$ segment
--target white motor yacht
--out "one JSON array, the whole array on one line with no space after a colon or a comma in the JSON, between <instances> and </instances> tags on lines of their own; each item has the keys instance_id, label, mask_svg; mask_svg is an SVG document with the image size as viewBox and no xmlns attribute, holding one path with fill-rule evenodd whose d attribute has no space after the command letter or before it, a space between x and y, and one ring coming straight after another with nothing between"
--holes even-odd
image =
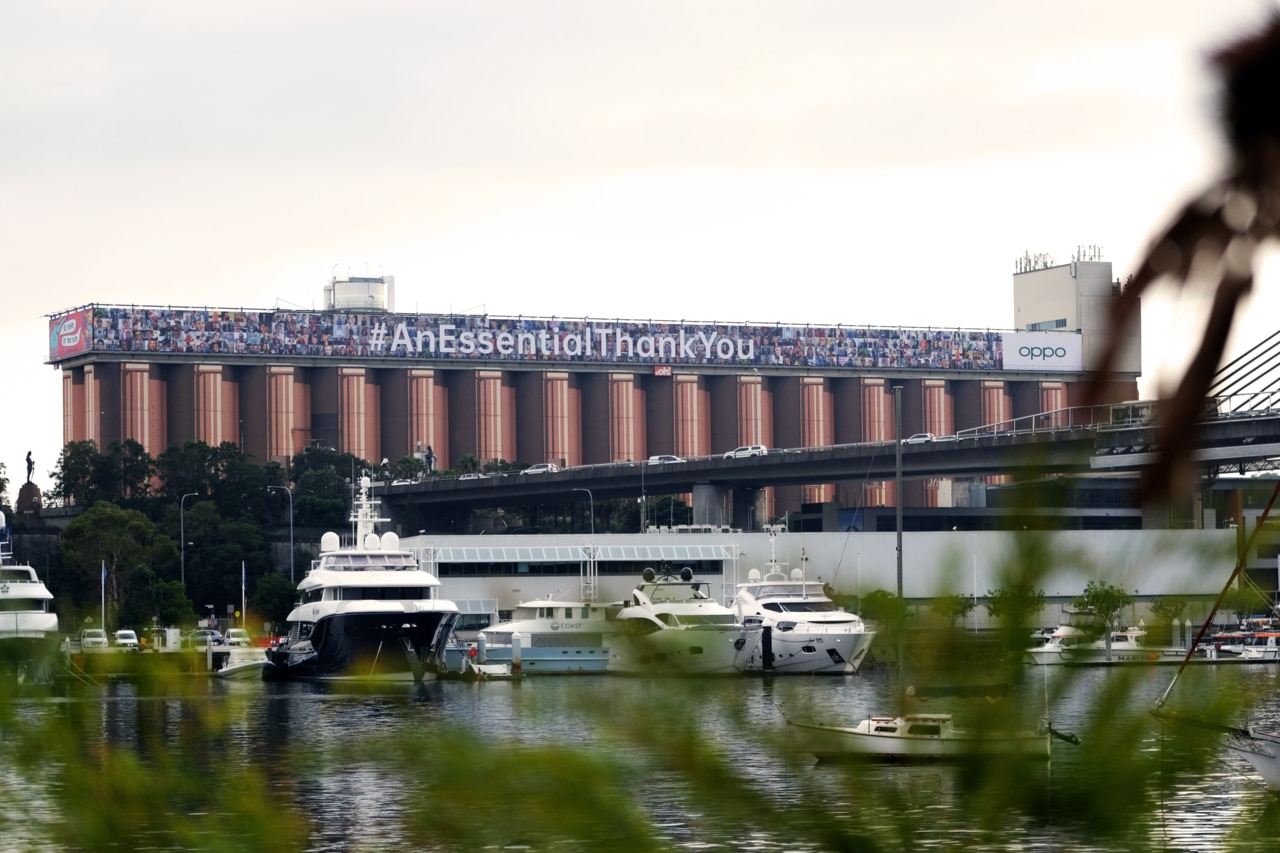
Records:
<instances>
[{"instance_id":1,"label":"white motor yacht","mask_svg":"<svg viewBox=\"0 0 1280 853\"><path fill-rule=\"evenodd\" d=\"M733 611L714 600L708 592L709 583L695 581L692 568L684 567L678 575L658 574L650 568L644 570L641 583L634 589L615 617L622 629L610 642L608 671L612 673L666 675L735 674L744 671L760 640L762 627L759 623L746 625L739 622Z\"/></svg>"},{"instance_id":2,"label":"white motor yacht","mask_svg":"<svg viewBox=\"0 0 1280 853\"><path fill-rule=\"evenodd\" d=\"M526 675L551 674L605 673L609 664L610 639L623 629L623 624L610 617L620 609L620 604L606 605L589 602L542 599L519 604L510 619L480 631L475 646L479 663L518 665L518 671Z\"/></svg>"},{"instance_id":3,"label":"white motor yacht","mask_svg":"<svg viewBox=\"0 0 1280 853\"><path fill-rule=\"evenodd\" d=\"M747 583L739 584L732 607L739 621L759 620L766 630L748 664L748 669L770 671L782 674L842 674L855 672L868 652L875 632L868 629L860 616L843 610L826 595L821 582L806 581L803 569L793 569L789 576L772 555L763 574L757 568L749 571Z\"/></svg>"},{"instance_id":4,"label":"white motor yacht","mask_svg":"<svg viewBox=\"0 0 1280 853\"><path fill-rule=\"evenodd\" d=\"M0 535L0 670L9 674L20 683L44 682L51 679L53 662L60 640L57 615L51 609L53 596L31 566L13 564L8 529L4 528Z\"/></svg>"},{"instance_id":5,"label":"white motor yacht","mask_svg":"<svg viewBox=\"0 0 1280 853\"><path fill-rule=\"evenodd\" d=\"M362 477L353 512L354 544L343 547L339 535L331 531L321 536L320 558L299 585L301 603L288 615L289 635L288 642L270 652L271 667L262 668L263 679L275 680L347 677L402 678L420 681L434 667L459 613L455 602L438 597L440 581L421 567L413 551L401 549L395 532L375 533L376 523L388 520L376 517L377 500L370 497L370 478Z\"/></svg>"}]
</instances>

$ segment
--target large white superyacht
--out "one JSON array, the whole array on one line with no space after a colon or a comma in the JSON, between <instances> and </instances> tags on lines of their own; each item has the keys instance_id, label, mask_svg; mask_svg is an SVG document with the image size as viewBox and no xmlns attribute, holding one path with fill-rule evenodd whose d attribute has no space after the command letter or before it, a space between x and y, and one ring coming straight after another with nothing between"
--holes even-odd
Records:
<instances>
[{"instance_id":1,"label":"large white superyacht","mask_svg":"<svg viewBox=\"0 0 1280 853\"><path fill-rule=\"evenodd\" d=\"M422 680L432 670L459 613L455 602L439 597L440 582L434 575L422 569L414 552L401 548L395 532L375 533L376 524L387 520L376 517L377 500L370 497L370 478L362 477L353 507L354 543L344 548L337 533L330 531L322 535L319 560L299 584L300 602L288 616L289 640L280 648L270 651L272 665L262 670L264 680L360 677Z\"/></svg>"}]
</instances>

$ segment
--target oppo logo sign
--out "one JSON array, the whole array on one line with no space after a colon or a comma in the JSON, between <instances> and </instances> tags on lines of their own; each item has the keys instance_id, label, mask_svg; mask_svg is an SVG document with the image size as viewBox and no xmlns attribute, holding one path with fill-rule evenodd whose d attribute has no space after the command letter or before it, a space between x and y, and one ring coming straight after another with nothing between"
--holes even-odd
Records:
<instances>
[{"instance_id":1,"label":"oppo logo sign","mask_svg":"<svg viewBox=\"0 0 1280 853\"><path fill-rule=\"evenodd\" d=\"M1060 347L1033 347L1023 346L1018 349L1019 356L1033 360L1041 360L1053 358L1065 358L1067 354L1066 348Z\"/></svg>"}]
</instances>

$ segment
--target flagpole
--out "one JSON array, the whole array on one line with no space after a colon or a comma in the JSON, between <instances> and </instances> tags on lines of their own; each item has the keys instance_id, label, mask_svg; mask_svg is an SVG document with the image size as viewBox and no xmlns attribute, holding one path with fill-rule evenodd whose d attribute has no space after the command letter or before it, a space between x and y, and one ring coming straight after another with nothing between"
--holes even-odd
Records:
<instances>
[{"instance_id":1,"label":"flagpole","mask_svg":"<svg viewBox=\"0 0 1280 853\"><path fill-rule=\"evenodd\" d=\"M241 619L241 628L247 628L246 590L245 563L242 559L242 596Z\"/></svg>"},{"instance_id":2,"label":"flagpole","mask_svg":"<svg viewBox=\"0 0 1280 853\"><path fill-rule=\"evenodd\" d=\"M106 629L105 616L105 581L107 574L105 566L105 560L102 561L101 582L101 623L104 633Z\"/></svg>"}]
</instances>

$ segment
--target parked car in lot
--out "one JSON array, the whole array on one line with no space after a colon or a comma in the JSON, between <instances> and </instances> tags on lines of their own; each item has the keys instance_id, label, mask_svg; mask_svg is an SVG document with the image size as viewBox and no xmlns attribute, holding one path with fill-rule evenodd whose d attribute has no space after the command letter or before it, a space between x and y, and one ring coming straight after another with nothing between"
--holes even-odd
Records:
<instances>
[{"instance_id":1,"label":"parked car in lot","mask_svg":"<svg viewBox=\"0 0 1280 853\"><path fill-rule=\"evenodd\" d=\"M127 650L138 651L140 648L138 637L134 630L126 629L121 629L114 632L113 643L115 647Z\"/></svg>"},{"instance_id":2,"label":"parked car in lot","mask_svg":"<svg viewBox=\"0 0 1280 853\"><path fill-rule=\"evenodd\" d=\"M226 633L225 638L225 645L239 647L249 647L252 643L251 637L248 631L243 628L229 628Z\"/></svg>"},{"instance_id":3,"label":"parked car in lot","mask_svg":"<svg viewBox=\"0 0 1280 853\"><path fill-rule=\"evenodd\" d=\"M181 647L185 648L204 649L210 646L225 646L225 640L221 633L214 629L197 629L183 636L181 642Z\"/></svg>"},{"instance_id":4,"label":"parked car in lot","mask_svg":"<svg viewBox=\"0 0 1280 853\"><path fill-rule=\"evenodd\" d=\"M736 448L724 454L725 459L743 458L768 455L768 449L762 445L750 445Z\"/></svg>"},{"instance_id":5,"label":"parked car in lot","mask_svg":"<svg viewBox=\"0 0 1280 853\"><path fill-rule=\"evenodd\" d=\"M94 648L103 649L108 648L109 643L105 629L89 628L81 631L79 637L80 644L82 649L87 649Z\"/></svg>"},{"instance_id":6,"label":"parked car in lot","mask_svg":"<svg viewBox=\"0 0 1280 853\"><path fill-rule=\"evenodd\" d=\"M657 455L649 457L648 465L657 465L682 463L686 461L685 459L674 455Z\"/></svg>"},{"instance_id":7,"label":"parked car in lot","mask_svg":"<svg viewBox=\"0 0 1280 853\"><path fill-rule=\"evenodd\" d=\"M538 463L521 470L520 474L522 475L559 472L561 469L556 463Z\"/></svg>"},{"instance_id":8,"label":"parked car in lot","mask_svg":"<svg viewBox=\"0 0 1280 853\"><path fill-rule=\"evenodd\" d=\"M908 444L906 445L929 443L935 441L935 436L930 432L914 434L903 440L903 444Z\"/></svg>"}]
</instances>

